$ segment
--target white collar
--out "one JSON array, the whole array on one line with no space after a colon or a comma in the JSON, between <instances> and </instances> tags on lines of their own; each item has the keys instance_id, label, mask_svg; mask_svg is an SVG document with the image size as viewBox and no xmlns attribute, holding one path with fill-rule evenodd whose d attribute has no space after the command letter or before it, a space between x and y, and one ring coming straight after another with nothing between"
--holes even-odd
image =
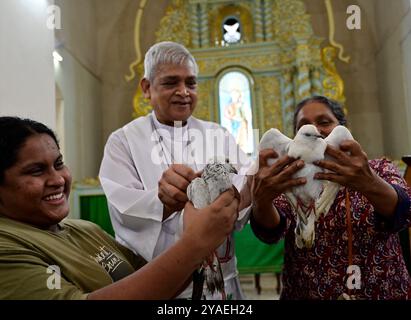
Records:
<instances>
[{"instance_id":1,"label":"white collar","mask_svg":"<svg viewBox=\"0 0 411 320\"><path fill-rule=\"evenodd\" d=\"M186 125L185 125L181 127L176 127L164 124L160 122L159 121L156 116L154 111L152 111L151 114L154 126L153 130L159 130L161 133L161 130L167 130L169 133L170 138L174 138L175 133L176 135L176 140L179 137L184 140L183 137L188 134L187 133L189 126L191 122L191 115L187 120Z\"/></svg>"}]
</instances>

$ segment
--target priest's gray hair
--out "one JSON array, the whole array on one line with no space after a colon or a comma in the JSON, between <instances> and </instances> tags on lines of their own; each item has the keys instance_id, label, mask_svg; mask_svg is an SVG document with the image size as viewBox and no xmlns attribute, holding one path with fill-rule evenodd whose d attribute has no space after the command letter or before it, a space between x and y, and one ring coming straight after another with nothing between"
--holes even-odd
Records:
<instances>
[{"instance_id":1,"label":"priest's gray hair","mask_svg":"<svg viewBox=\"0 0 411 320\"><path fill-rule=\"evenodd\" d=\"M154 44L145 54L144 67L145 70L144 77L151 82L153 81L157 71L160 66L164 64L185 65L192 67L196 77L198 74L198 66L194 58L190 52L182 45L177 43L168 41L165 41Z\"/></svg>"}]
</instances>

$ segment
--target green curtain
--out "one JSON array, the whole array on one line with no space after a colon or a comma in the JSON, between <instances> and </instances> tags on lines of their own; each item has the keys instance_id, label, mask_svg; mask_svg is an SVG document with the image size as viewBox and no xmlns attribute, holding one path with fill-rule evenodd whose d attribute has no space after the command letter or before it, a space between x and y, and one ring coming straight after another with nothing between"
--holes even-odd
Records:
<instances>
[{"instance_id":1,"label":"green curtain","mask_svg":"<svg viewBox=\"0 0 411 320\"><path fill-rule=\"evenodd\" d=\"M95 223L108 233L114 236L114 231L111 222L108 208L106 198L104 195L94 195L92 196L80 196L80 213L81 211L80 218L86 220L91 221Z\"/></svg>"},{"instance_id":2,"label":"green curtain","mask_svg":"<svg viewBox=\"0 0 411 320\"><path fill-rule=\"evenodd\" d=\"M278 243L273 245L267 245L256 238L249 224L247 224L241 231L235 233L235 242L237 261L237 265L239 272L244 274L249 273L280 273L282 270L284 259L284 240L282 240Z\"/></svg>"}]
</instances>

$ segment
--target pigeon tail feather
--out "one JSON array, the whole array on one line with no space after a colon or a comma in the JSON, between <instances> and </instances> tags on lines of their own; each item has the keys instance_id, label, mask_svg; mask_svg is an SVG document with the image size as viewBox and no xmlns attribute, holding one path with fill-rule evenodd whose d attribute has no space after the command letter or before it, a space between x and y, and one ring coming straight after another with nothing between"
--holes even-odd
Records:
<instances>
[{"instance_id":1,"label":"pigeon tail feather","mask_svg":"<svg viewBox=\"0 0 411 320\"><path fill-rule=\"evenodd\" d=\"M296 238L295 237L297 247L301 249L302 247L308 248L312 248L315 238L315 224L317 217L316 212L315 203L316 202L312 201L307 205L297 198L297 207L296 211L297 215L297 221L295 230Z\"/></svg>"},{"instance_id":2,"label":"pigeon tail feather","mask_svg":"<svg viewBox=\"0 0 411 320\"><path fill-rule=\"evenodd\" d=\"M205 268L205 279L207 287L211 294L214 294L215 291L219 292L222 294L223 300L226 295L225 292L224 283L224 279L221 267L221 265L216 254L217 253L214 253L211 259L211 261L207 261L207 264Z\"/></svg>"},{"instance_id":3,"label":"pigeon tail feather","mask_svg":"<svg viewBox=\"0 0 411 320\"><path fill-rule=\"evenodd\" d=\"M341 187L339 184L329 181L328 180L325 184L324 190L321 195L316 201L316 208L317 220L322 213L325 217L326 216L334 202L335 198Z\"/></svg>"}]
</instances>

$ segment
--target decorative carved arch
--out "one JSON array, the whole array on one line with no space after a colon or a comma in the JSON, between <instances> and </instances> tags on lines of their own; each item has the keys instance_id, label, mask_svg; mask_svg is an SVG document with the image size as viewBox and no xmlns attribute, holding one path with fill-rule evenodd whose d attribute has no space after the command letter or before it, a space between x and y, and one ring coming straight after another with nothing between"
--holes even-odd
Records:
<instances>
[{"instance_id":1,"label":"decorative carved arch","mask_svg":"<svg viewBox=\"0 0 411 320\"><path fill-rule=\"evenodd\" d=\"M271 127L281 128L287 135L292 135L292 115L296 101L315 94L322 94L344 103L344 84L335 66L335 51L333 47L320 47L323 40L313 34L310 17L302 0L263 0L259 1L247 0L233 2L228 0L173 0L160 24L157 34L157 41L169 40L181 43L188 47L195 57L199 66L199 100L195 113L197 117L218 122L218 102L216 94L216 83L223 70L238 67L248 71L254 81L253 86L253 115L254 127L260 129L260 133ZM217 44L216 37L222 39L221 21L229 15L234 15L241 20L246 41L228 46ZM135 117L145 114L151 109L142 97L141 90L137 89L134 103ZM142 62L139 69L142 75Z\"/></svg>"}]
</instances>

